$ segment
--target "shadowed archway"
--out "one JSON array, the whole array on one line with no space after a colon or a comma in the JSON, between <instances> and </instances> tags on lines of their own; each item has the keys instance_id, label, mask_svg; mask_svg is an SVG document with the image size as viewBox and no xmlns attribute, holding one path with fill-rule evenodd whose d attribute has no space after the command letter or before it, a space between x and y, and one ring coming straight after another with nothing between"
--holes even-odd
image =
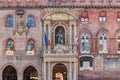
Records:
<instances>
[{"instance_id":1,"label":"shadowed archway","mask_svg":"<svg viewBox=\"0 0 120 80\"><path fill-rule=\"evenodd\" d=\"M30 66L26 68L23 74L23 80L38 80L38 73L36 69L34 67Z\"/></svg>"},{"instance_id":2,"label":"shadowed archway","mask_svg":"<svg viewBox=\"0 0 120 80\"><path fill-rule=\"evenodd\" d=\"M2 76L2 80L17 80L17 73L15 69L14 67L13 69L13 67L9 65L9 66L6 67L3 71Z\"/></svg>"},{"instance_id":3,"label":"shadowed archway","mask_svg":"<svg viewBox=\"0 0 120 80\"><path fill-rule=\"evenodd\" d=\"M65 65L60 63L58 64L56 64L53 68L53 80L67 80L67 69Z\"/></svg>"}]
</instances>

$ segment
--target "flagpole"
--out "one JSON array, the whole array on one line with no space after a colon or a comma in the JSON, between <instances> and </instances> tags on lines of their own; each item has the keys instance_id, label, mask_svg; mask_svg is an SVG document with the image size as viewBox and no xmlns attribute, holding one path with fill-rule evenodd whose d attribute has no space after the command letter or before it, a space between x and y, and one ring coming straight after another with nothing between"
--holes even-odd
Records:
<instances>
[{"instance_id":1,"label":"flagpole","mask_svg":"<svg viewBox=\"0 0 120 80\"><path fill-rule=\"evenodd\" d=\"M44 41L43 43L44 39L43 41L44 37L44 22L41 18L42 26L42 50L44 46Z\"/></svg>"}]
</instances>

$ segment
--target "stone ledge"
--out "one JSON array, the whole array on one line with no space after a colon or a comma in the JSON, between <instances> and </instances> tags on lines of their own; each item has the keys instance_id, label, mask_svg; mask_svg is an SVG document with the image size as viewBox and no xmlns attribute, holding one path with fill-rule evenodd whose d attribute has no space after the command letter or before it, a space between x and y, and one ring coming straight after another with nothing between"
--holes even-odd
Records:
<instances>
[{"instance_id":1,"label":"stone ledge","mask_svg":"<svg viewBox=\"0 0 120 80\"><path fill-rule=\"evenodd\" d=\"M80 71L79 74L79 80L120 80L120 72L116 71L117 72L113 71L115 72L111 71L113 72L109 71L104 72L106 71L91 71L85 70L87 71Z\"/></svg>"}]
</instances>

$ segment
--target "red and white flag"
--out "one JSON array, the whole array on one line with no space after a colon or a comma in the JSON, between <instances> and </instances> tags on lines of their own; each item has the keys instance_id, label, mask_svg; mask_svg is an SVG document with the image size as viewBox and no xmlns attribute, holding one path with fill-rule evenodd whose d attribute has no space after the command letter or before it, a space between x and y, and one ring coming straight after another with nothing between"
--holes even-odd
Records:
<instances>
[{"instance_id":1,"label":"red and white flag","mask_svg":"<svg viewBox=\"0 0 120 80\"><path fill-rule=\"evenodd\" d=\"M75 36L74 39L75 41L73 42L77 45L79 45L78 35L77 34L73 35Z\"/></svg>"}]
</instances>

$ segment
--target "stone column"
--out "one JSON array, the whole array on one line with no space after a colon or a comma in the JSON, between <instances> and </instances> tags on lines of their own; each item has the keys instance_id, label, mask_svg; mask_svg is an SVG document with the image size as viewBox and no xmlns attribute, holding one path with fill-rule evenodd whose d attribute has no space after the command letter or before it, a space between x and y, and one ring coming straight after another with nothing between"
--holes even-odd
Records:
<instances>
[{"instance_id":1,"label":"stone column","mask_svg":"<svg viewBox=\"0 0 120 80\"><path fill-rule=\"evenodd\" d=\"M69 80L72 80L72 75L73 77L72 72L72 62L69 63L69 69L70 67L69 72L70 76L69 74Z\"/></svg>"},{"instance_id":2,"label":"stone column","mask_svg":"<svg viewBox=\"0 0 120 80\"><path fill-rule=\"evenodd\" d=\"M17 76L18 80L23 80L23 75L25 74L21 73L17 73L19 74Z\"/></svg>"},{"instance_id":3,"label":"stone column","mask_svg":"<svg viewBox=\"0 0 120 80\"><path fill-rule=\"evenodd\" d=\"M74 62L74 80L77 80L77 75L79 75L75 73L77 73L77 64L78 63Z\"/></svg>"},{"instance_id":4,"label":"stone column","mask_svg":"<svg viewBox=\"0 0 120 80\"><path fill-rule=\"evenodd\" d=\"M77 35L76 26L74 26L74 47L73 47L75 55L77 53L76 50L77 50L77 46L75 45L77 45L76 41L76 37L79 35Z\"/></svg>"},{"instance_id":5,"label":"stone column","mask_svg":"<svg viewBox=\"0 0 120 80\"><path fill-rule=\"evenodd\" d=\"M1 69L0 76L0 80L2 80L2 75L3 73Z\"/></svg>"},{"instance_id":6,"label":"stone column","mask_svg":"<svg viewBox=\"0 0 120 80\"><path fill-rule=\"evenodd\" d=\"M46 62L44 62L44 74L43 72L44 76L44 80L46 80Z\"/></svg>"},{"instance_id":7,"label":"stone column","mask_svg":"<svg viewBox=\"0 0 120 80\"><path fill-rule=\"evenodd\" d=\"M42 80L41 75L38 75L38 80Z\"/></svg>"},{"instance_id":8,"label":"stone column","mask_svg":"<svg viewBox=\"0 0 120 80\"><path fill-rule=\"evenodd\" d=\"M50 69L51 67L50 66L50 62L48 62L48 80L51 80L51 73Z\"/></svg>"},{"instance_id":9,"label":"stone column","mask_svg":"<svg viewBox=\"0 0 120 80\"><path fill-rule=\"evenodd\" d=\"M71 26L70 24L68 33L69 35L69 48L71 54L72 52L72 24Z\"/></svg>"},{"instance_id":10,"label":"stone column","mask_svg":"<svg viewBox=\"0 0 120 80\"><path fill-rule=\"evenodd\" d=\"M72 44L72 26L70 24L69 29L69 43L71 47Z\"/></svg>"}]
</instances>

